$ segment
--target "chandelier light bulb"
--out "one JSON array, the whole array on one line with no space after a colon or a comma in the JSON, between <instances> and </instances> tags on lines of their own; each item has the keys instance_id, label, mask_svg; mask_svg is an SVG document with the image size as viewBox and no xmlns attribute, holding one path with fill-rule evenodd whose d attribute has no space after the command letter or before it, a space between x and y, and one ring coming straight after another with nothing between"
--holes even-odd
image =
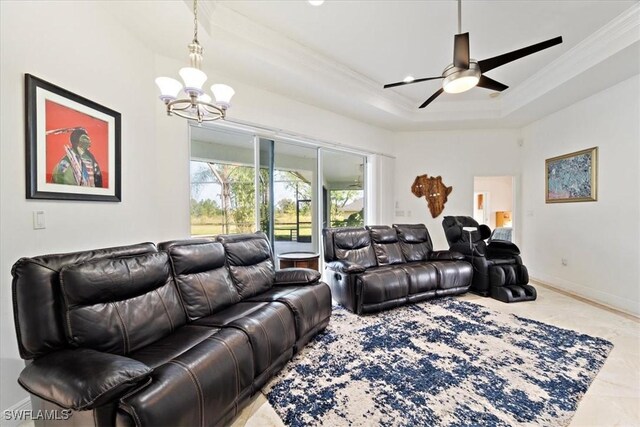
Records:
<instances>
[{"instance_id":1,"label":"chandelier light bulb","mask_svg":"<svg viewBox=\"0 0 640 427\"><path fill-rule=\"evenodd\" d=\"M230 103L231 99L235 93L234 89L228 85L222 84L215 84L211 86L211 90L216 100L216 104L226 109L231 105Z\"/></svg>"},{"instance_id":2,"label":"chandelier light bulb","mask_svg":"<svg viewBox=\"0 0 640 427\"><path fill-rule=\"evenodd\" d=\"M176 99L181 89L182 91L182 84L178 81L172 78L166 77L159 77L155 79L155 82L159 88L161 93L160 98L163 102L167 102Z\"/></svg>"},{"instance_id":3,"label":"chandelier light bulb","mask_svg":"<svg viewBox=\"0 0 640 427\"><path fill-rule=\"evenodd\" d=\"M193 93L199 95L203 94L202 87L207 79L206 74L202 71L196 68L190 67L184 67L179 70L179 73L184 82L184 90L187 94L191 95Z\"/></svg>"}]
</instances>

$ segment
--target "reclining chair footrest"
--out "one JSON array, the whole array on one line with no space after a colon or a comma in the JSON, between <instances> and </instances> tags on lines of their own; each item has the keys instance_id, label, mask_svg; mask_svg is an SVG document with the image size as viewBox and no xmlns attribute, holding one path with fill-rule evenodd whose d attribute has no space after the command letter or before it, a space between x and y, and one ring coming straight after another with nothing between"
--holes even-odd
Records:
<instances>
[{"instance_id":1,"label":"reclining chair footrest","mask_svg":"<svg viewBox=\"0 0 640 427\"><path fill-rule=\"evenodd\" d=\"M494 286L491 287L490 296L493 298L506 303L528 301L536 300L537 296L537 292L533 286L526 284L520 285L507 285L498 287Z\"/></svg>"}]
</instances>

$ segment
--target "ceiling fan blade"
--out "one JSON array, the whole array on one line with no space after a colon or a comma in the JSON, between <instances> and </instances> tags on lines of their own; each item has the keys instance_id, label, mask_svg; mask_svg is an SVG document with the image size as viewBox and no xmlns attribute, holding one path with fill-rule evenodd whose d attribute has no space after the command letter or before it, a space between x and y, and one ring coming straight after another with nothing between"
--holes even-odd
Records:
<instances>
[{"instance_id":1,"label":"ceiling fan blade","mask_svg":"<svg viewBox=\"0 0 640 427\"><path fill-rule=\"evenodd\" d=\"M437 91L421 105L420 106L419 108L421 109L425 107L429 104L441 94L444 90L445 89L441 88Z\"/></svg>"},{"instance_id":2,"label":"ceiling fan blade","mask_svg":"<svg viewBox=\"0 0 640 427\"><path fill-rule=\"evenodd\" d=\"M455 67L467 69L469 68L470 55L469 50L469 32L461 34L456 34L454 42L454 56L453 63Z\"/></svg>"},{"instance_id":3,"label":"ceiling fan blade","mask_svg":"<svg viewBox=\"0 0 640 427\"><path fill-rule=\"evenodd\" d=\"M562 37L560 36L555 38L504 54L478 61L478 65L483 73L508 63L529 55L556 45L562 43Z\"/></svg>"},{"instance_id":4,"label":"ceiling fan blade","mask_svg":"<svg viewBox=\"0 0 640 427\"><path fill-rule=\"evenodd\" d=\"M431 77L416 79L406 82L405 81L394 83L384 85L384 89L399 86L417 83L430 80L440 79L444 78L441 76L437 76L439 77Z\"/></svg>"},{"instance_id":5,"label":"ceiling fan blade","mask_svg":"<svg viewBox=\"0 0 640 427\"><path fill-rule=\"evenodd\" d=\"M501 92L505 90L509 87L484 75L482 75L477 85L477 87L479 87L492 90Z\"/></svg>"}]
</instances>

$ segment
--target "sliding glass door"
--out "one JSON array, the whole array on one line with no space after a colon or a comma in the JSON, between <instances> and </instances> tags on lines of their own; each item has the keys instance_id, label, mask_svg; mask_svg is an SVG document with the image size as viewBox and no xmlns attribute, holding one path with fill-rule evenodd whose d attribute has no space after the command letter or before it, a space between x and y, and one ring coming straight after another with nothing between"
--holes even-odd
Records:
<instances>
[{"instance_id":1,"label":"sliding glass door","mask_svg":"<svg viewBox=\"0 0 640 427\"><path fill-rule=\"evenodd\" d=\"M253 134L193 126L191 132L191 235L204 236L262 231L270 238L275 255L287 252L319 252L321 244L321 229L325 227L352 227L365 225L366 199L365 182L366 156L290 141L259 137Z\"/></svg>"},{"instance_id":2,"label":"sliding glass door","mask_svg":"<svg viewBox=\"0 0 640 427\"><path fill-rule=\"evenodd\" d=\"M190 216L191 220L191 236L207 236L255 231L255 174L253 137L241 134L217 132L193 126L191 134L191 159L190 166L191 188Z\"/></svg>"},{"instance_id":3,"label":"sliding glass door","mask_svg":"<svg viewBox=\"0 0 640 427\"><path fill-rule=\"evenodd\" d=\"M365 225L366 200L365 183L365 175L366 157L355 154L325 149L321 149L322 179L323 209L323 228L332 227L360 227Z\"/></svg>"},{"instance_id":4,"label":"sliding glass door","mask_svg":"<svg viewBox=\"0 0 640 427\"><path fill-rule=\"evenodd\" d=\"M260 171L261 186L264 179L267 188L260 192L260 227L272 239L274 251L276 255L287 252L313 252L317 247L317 240L314 232L316 217L315 213L316 207L317 149L299 145L265 139L260 139L259 144Z\"/></svg>"}]
</instances>

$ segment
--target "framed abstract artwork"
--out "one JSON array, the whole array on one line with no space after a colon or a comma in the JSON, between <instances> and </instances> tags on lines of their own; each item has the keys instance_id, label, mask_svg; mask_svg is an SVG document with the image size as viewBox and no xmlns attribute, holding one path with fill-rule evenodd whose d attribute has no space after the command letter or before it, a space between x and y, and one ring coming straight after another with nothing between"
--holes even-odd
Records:
<instances>
[{"instance_id":1,"label":"framed abstract artwork","mask_svg":"<svg viewBox=\"0 0 640 427\"><path fill-rule=\"evenodd\" d=\"M31 75L25 73L26 173L26 198L31 199L102 201L121 202L121 115L117 112Z\"/></svg>"},{"instance_id":2,"label":"framed abstract artwork","mask_svg":"<svg viewBox=\"0 0 640 427\"><path fill-rule=\"evenodd\" d=\"M595 147L583 150L548 159L545 160L546 203L576 202L597 201L597 165L598 147Z\"/></svg>"}]
</instances>

